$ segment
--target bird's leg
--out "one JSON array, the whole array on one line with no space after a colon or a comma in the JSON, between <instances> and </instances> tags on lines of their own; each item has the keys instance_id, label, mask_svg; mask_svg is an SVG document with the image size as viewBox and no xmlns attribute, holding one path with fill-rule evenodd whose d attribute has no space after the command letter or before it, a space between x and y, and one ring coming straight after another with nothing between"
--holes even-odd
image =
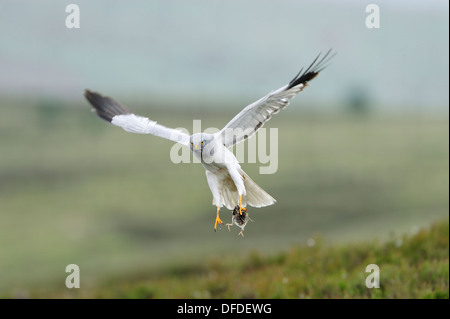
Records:
<instances>
[{"instance_id":1,"label":"bird's leg","mask_svg":"<svg viewBox=\"0 0 450 319\"><path fill-rule=\"evenodd\" d=\"M218 205L217 208L217 213L215 222L214 227L214 231L216 231L218 223L219 225L224 223L222 221L219 217L219 211L220 207Z\"/></svg>"},{"instance_id":2,"label":"bird's leg","mask_svg":"<svg viewBox=\"0 0 450 319\"><path fill-rule=\"evenodd\" d=\"M253 221L247 214L245 222L242 226L241 224L241 226L237 224L241 229L242 230L238 233L238 237L240 234L243 238L244 236L244 234L243 233L246 225L248 221L252 221L253 223Z\"/></svg>"},{"instance_id":3,"label":"bird's leg","mask_svg":"<svg viewBox=\"0 0 450 319\"><path fill-rule=\"evenodd\" d=\"M233 220L232 223L227 223L226 226L227 226L229 231L231 231L230 226L234 225L233 224Z\"/></svg>"},{"instance_id":4,"label":"bird's leg","mask_svg":"<svg viewBox=\"0 0 450 319\"><path fill-rule=\"evenodd\" d=\"M246 208L242 207L242 197L240 194L239 199L239 212L241 216L242 214L242 212L246 212L247 210Z\"/></svg>"},{"instance_id":5,"label":"bird's leg","mask_svg":"<svg viewBox=\"0 0 450 319\"><path fill-rule=\"evenodd\" d=\"M230 228L231 225L232 227L234 222L235 224L236 220L236 216L237 212L239 209L239 205L237 205L234 209L232 215L232 219L231 223L225 225L227 226L229 231L231 231Z\"/></svg>"}]
</instances>

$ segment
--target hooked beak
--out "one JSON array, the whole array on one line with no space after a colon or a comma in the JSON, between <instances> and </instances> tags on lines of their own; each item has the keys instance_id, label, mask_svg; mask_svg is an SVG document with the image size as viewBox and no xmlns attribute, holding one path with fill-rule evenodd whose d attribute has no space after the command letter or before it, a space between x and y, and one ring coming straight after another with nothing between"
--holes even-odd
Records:
<instances>
[{"instance_id":1,"label":"hooked beak","mask_svg":"<svg viewBox=\"0 0 450 319\"><path fill-rule=\"evenodd\" d=\"M196 149L198 149L198 145L194 145L194 149L198 150Z\"/></svg>"}]
</instances>

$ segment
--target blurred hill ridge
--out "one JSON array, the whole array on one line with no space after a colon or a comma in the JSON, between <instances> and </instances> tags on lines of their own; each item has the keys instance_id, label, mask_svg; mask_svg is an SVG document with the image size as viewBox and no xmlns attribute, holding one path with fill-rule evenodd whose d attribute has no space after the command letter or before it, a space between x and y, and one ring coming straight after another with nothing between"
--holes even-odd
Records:
<instances>
[{"instance_id":1,"label":"blurred hill ridge","mask_svg":"<svg viewBox=\"0 0 450 319\"><path fill-rule=\"evenodd\" d=\"M187 5L182 1L161 1L143 2L129 7L127 2L77 1L81 14L81 29L65 29L65 2L55 6L46 0L36 1L7 1L0 4L0 95L40 95L79 100L84 89L89 88L117 98L138 96L151 102L153 96L172 101L198 101L220 99L244 99L250 102L287 83L302 66L307 66L319 52L324 52L331 48L339 54L302 98L306 109L310 103L321 103L325 109L353 99L356 94L366 98L378 108L386 110L397 108L408 110L448 112L448 69L448 2L436 1L410 1L406 4L400 1L378 1L381 14L381 29L367 29L365 25L365 4L357 1L276 1L252 1L240 2L193 1Z\"/></svg>"}]
</instances>

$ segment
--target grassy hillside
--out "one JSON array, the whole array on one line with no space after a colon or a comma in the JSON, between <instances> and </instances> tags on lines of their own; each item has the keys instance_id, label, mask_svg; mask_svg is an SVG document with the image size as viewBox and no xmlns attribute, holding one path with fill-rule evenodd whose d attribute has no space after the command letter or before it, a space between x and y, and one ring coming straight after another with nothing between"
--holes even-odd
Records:
<instances>
[{"instance_id":1,"label":"grassy hillside","mask_svg":"<svg viewBox=\"0 0 450 319\"><path fill-rule=\"evenodd\" d=\"M384 242L370 242L358 244L334 245L326 245L319 238L314 245L296 246L285 252L265 256L255 252L251 253L244 258L230 257L223 259L207 259L188 266L172 267L156 272L143 272L133 275L134 279L115 279L113 283L105 284L102 289L87 292L82 290L62 296L67 297L127 298L449 298L449 221L442 221L420 231L413 235L409 234L397 239ZM366 276L365 267L370 264L378 264L380 271L380 288L368 289L365 284Z\"/></svg>"},{"instance_id":2,"label":"grassy hillside","mask_svg":"<svg viewBox=\"0 0 450 319\"><path fill-rule=\"evenodd\" d=\"M383 240L448 217L449 170L448 133L448 118L428 116L366 116L305 114L295 105L271 120L267 127L278 128L278 171L272 175L260 175L258 170L262 163L243 163L242 167L260 186L277 199L276 206L258 209L250 208L249 213L254 222L247 226L244 239L237 236L237 230L213 232L215 209L202 167L197 164L173 164L168 156L173 143L157 138L127 133L100 120L90 112L87 103L72 107L62 107L58 101L45 101L28 105L4 102L0 125L0 295L27 296L32 291L48 288L65 293L66 265L74 263L81 267L83 290L96 291L109 278L126 278L144 269L150 272L174 265L185 265L237 257L246 259L249 253L256 251L265 256L276 254L291 247L304 245L308 239L320 234L325 242L342 243L369 241L376 237ZM184 127L192 131L192 119L203 119L202 128L222 126L235 115L237 109L210 110L187 107L174 112L148 107L137 111L171 127ZM221 216L226 223L231 220L231 212L222 209ZM251 294L243 287L235 291ZM166 295L155 291L155 296Z\"/></svg>"}]
</instances>

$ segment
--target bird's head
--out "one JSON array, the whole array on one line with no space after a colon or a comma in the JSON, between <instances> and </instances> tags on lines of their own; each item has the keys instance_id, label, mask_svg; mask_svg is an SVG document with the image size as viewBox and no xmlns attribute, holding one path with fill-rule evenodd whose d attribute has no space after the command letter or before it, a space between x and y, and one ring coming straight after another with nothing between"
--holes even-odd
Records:
<instances>
[{"instance_id":1,"label":"bird's head","mask_svg":"<svg viewBox=\"0 0 450 319\"><path fill-rule=\"evenodd\" d=\"M191 151L196 152L202 152L203 150L206 146L212 139L212 135L203 133L197 133L190 136L190 147Z\"/></svg>"}]
</instances>

